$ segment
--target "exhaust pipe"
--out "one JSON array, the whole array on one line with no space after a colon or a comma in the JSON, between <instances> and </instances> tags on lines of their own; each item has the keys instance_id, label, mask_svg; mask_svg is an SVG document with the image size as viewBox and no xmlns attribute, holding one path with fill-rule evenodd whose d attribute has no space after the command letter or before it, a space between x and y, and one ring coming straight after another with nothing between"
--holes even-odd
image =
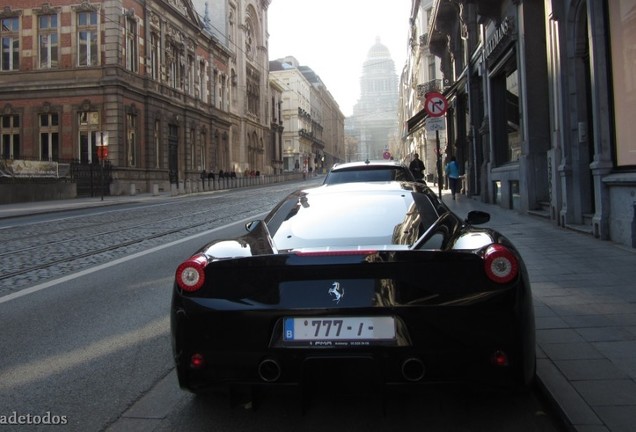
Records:
<instances>
[{"instance_id":1,"label":"exhaust pipe","mask_svg":"<svg viewBox=\"0 0 636 432\"><path fill-rule=\"evenodd\" d=\"M424 364L420 359L412 357L405 360L402 364L401 369L402 375L404 379L411 382L415 382L419 381L423 379L425 374L425 368Z\"/></svg>"},{"instance_id":2,"label":"exhaust pipe","mask_svg":"<svg viewBox=\"0 0 636 432\"><path fill-rule=\"evenodd\" d=\"M275 382L280 378L281 374L281 366L275 359L268 358L261 361L258 366L258 375L261 380L265 382Z\"/></svg>"}]
</instances>

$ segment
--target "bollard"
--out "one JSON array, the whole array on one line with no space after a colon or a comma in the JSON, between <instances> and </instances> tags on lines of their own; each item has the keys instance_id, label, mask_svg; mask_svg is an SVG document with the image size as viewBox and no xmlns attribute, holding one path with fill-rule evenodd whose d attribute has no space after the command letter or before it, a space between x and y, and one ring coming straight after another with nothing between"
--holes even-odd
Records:
<instances>
[{"instance_id":1,"label":"bollard","mask_svg":"<svg viewBox=\"0 0 636 432\"><path fill-rule=\"evenodd\" d=\"M157 184L153 184L152 187L152 195L155 196L159 195L159 185Z\"/></svg>"}]
</instances>

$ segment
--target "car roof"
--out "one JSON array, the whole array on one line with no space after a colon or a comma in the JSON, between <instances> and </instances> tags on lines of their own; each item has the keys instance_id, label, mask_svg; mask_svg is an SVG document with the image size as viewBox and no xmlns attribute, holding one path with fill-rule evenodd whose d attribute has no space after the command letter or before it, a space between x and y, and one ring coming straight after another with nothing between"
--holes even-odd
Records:
<instances>
[{"instance_id":1,"label":"car roof","mask_svg":"<svg viewBox=\"0 0 636 432\"><path fill-rule=\"evenodd\" d=\"M335 194L339 193L346 194L357 194L363 192L381 195L389 193L398 194L400 193L421 191L425 187L417 182L409 182L411 181L401 182L396 181L394 182L353 182L330 185L329 188L322 186L315 187L302 190L303 193L308 195L329 194Z\"/></svg>"},{"instance_id":2,"label":"car roof","mask_svg":"<svg viewBox=\"0 0 636 432\"><path fill-rule=\"evenodd\" d=\"M406 168L406 165L398 161L394 160L368 160L364 161L359 161L342 163L338 163L334 165L330 170L334 171L346 169L350 169L370 167L378 167L401 168Z\"/></svg>"}]
</instances>

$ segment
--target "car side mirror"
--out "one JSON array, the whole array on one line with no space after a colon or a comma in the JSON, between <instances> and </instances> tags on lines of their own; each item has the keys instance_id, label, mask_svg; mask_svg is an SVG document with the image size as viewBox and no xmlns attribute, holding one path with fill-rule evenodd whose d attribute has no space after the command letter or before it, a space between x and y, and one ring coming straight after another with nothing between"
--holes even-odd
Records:
<instances>
[{"instance_id":1,"label":"car side mirror","mask_svg":"<svg viewBox=\"0 0 636 432\"><path fill-rule=\"evenodd\" d=\"M260 220L256 220L248 222L245 224L245 228L247 232L251 232L253 231L259 226L262 221Z\"/></svg>"},{"instance_id":2,"label":"car side mirror","mask_svg":"<svg viewBox=\"0 0 636 432\"><path fill-rule=\"evenodd\" d=\"M486 212L474 210L469 212L466 219L465 220L466 223L473 225L477 225L487 223L490 219L490 214Z\"/></svg>"}]
</instances>

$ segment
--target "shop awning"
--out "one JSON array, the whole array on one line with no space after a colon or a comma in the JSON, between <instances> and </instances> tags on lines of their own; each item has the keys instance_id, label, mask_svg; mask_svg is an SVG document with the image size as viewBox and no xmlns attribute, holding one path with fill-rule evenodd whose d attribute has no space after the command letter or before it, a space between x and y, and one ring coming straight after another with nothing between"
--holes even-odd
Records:
<instances>
[{"instance_id":1,"label":"shop awning","mask_svg":"<svg viewBox=\"0 0 636 432\"><path fill-rule=\"evenodd\" d=\"M423 109L414 115L414 116L407 120L407 135L411 134L422 128L425 124L425 120L427 115L426 111Z\"/></svg>"}]
</instances>

